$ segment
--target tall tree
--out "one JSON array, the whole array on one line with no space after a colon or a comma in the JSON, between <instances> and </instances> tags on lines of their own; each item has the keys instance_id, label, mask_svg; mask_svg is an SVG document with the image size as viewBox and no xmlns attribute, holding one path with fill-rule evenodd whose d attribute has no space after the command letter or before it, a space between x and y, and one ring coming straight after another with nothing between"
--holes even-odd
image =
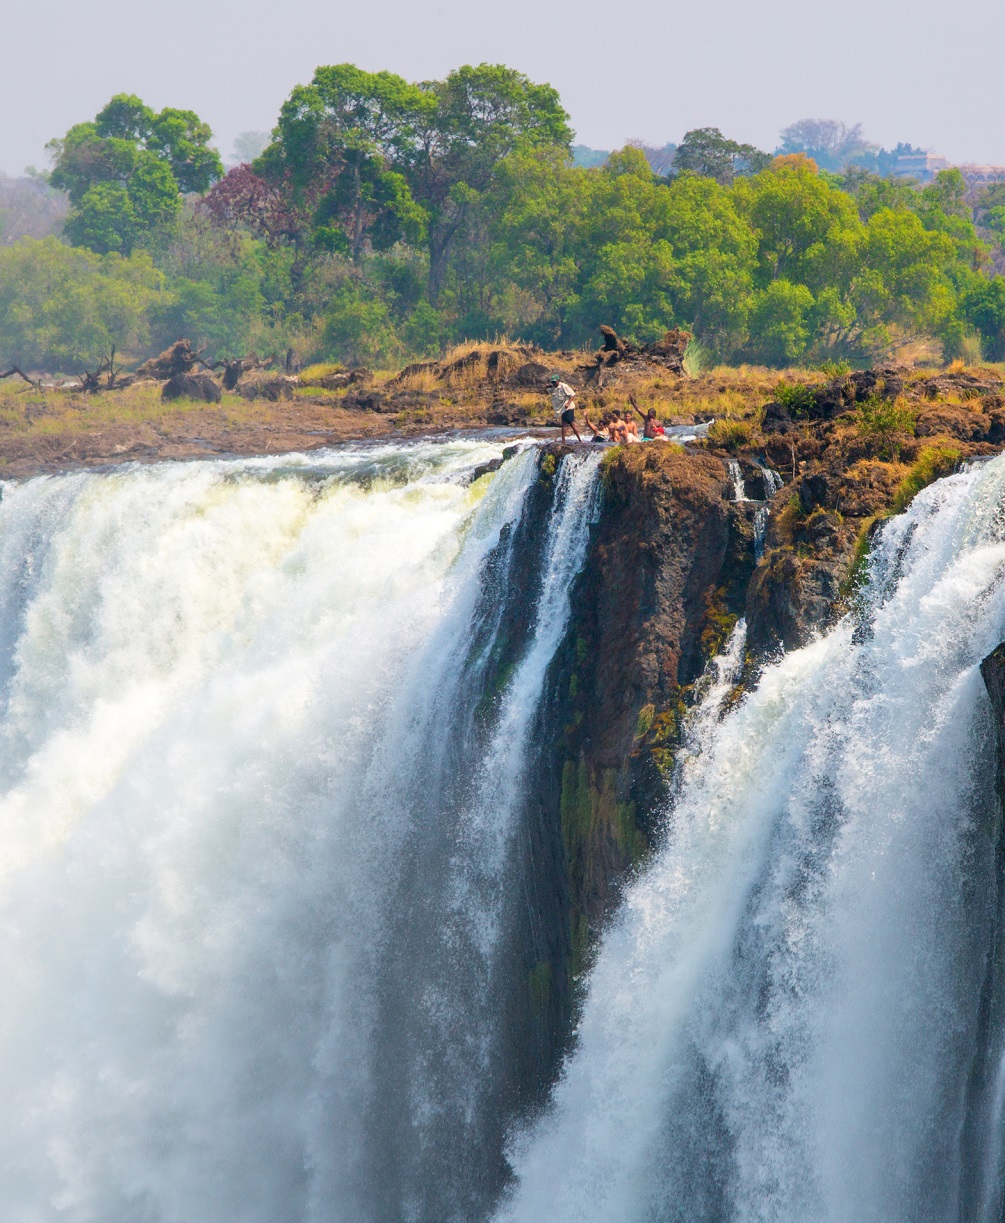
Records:
<instances>
[{"instance_id":1,"label":"tall tree","mask_svg":"<svg viewBox=\"0 0 1005 1223\"><path fill-rule=\"evenodd\" d=\"M62 137L47 145L55 161L50 184L67 192L72 207L64 230L72 242L102 253L113 251L125 254L177 217L181 206L180 192L202 192L223 173L218 154L210 147L211 131L193 112L166 108L157 115L135 95L115 95L93 121L75 125Z\"/></svg>"},{"instance_id":2,"label":"tall tree","mask_svg":"<svg viewBox=\"0 0 1005 1223\"><path fill-rule=\"evenodd\" d=\"M861 124L856 124L851 127L837 120L803 119L782 129L780 147L775 151L780 154L804 153L815 161L821 169L839 173L852 163L862 165L869 169L877 169L878 147L866 141Z\"/></svg>"},{"instance_id":3,"label":"tall tree","mask_svg":"<svg viewBox=\"0 0 1005 1223\"><path fill-rule=\"evenodd\" d=\"M330 249L346 249L358 267L368 244L383 248L404 235L418 236L424 219L395 164L413 137L416 116L431 107L422 91L390 72L368 73L348 63L318 68L309 86L298 86L282 108L274 141L254 165L257 171L272 182L283 185L303 215L305 228L320 230L315 236Z\"/></svg>"},{"instance_id":4,"label":"tall tree","mask_svg":"<svg viewBox=\"0 0 1005 1223\"><path fill-rule=\"evenodd\" d=\"M673 168L676 173L687 172L714 179L722 185L728 185L739 175L755 173L765 168L771 160L769 155L748 144L741 144L723 136L719 128L710 127L688 131L674 154Z\"/></svg>"},{"instance_id":5,"label":"tall tree","mask_svg":"<svg viewBox=\"0 0 1005 1223\"><path fill-rule=\"evenodd\" d=\"M498 65L465 66L442 80L414 85L391 73L366 73L351 64L318 68L310 85L297 87L283 107L274 142L254 165L270 181L283 183L305 216L305 224L335 248L337 231L343 235L344 247L359 265L368 244L379 249L400 236L425 237L429 256L428 293L432 303L438 299L454 243L481 194L489 188L498 163L515 149L557 145L567 150L572 133L556 92L549 86L534 84L520 73Z\"/></svg>"},{"instance_id":6,"label":"tall tree","mask_svg":"<svg viewBox=\"0 0 1005 1223\"><path fill-rule=\"evenodd\" d=\"M445 276L451 249L478 198L489 188L501 159L518 150L557 146L568 152L573 133L558 95L550 85L533 83L521 73L501 65L484 64L459 68L441 82L427 82L421 87L432 104L417 114L413 140L405 146L405 170L414 195L426 210L429 263L429 298L435 305Z\"/></svg>"}]
</instances>

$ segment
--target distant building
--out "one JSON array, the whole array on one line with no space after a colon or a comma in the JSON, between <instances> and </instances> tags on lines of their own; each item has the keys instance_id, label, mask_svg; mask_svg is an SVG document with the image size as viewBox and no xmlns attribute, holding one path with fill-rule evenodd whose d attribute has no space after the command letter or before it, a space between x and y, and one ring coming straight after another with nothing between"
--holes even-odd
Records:
<instances>
[{"instance_id":1,"label":"distant building","mask_svg":"<svg viewBox=\"0 0 1005 1223\"><path fill-rule=\"evenodd\" d=\"M949 168L949 163L946 158L929 152L921 151L913 151L908 154L897 152L895 164L889 172L893 176L914 178L923 183L927 183L933 180L936 174L941 170Z\"/></svg>"}]
</instances>

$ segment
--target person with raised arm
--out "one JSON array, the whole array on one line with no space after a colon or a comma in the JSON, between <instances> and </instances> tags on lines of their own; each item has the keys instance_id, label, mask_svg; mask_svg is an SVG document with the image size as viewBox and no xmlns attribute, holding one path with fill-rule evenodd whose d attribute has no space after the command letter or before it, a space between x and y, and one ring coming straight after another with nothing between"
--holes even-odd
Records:
<instances>
[{"instance_id":1,"label":"person with raised arm","mask_svg":"<svg viewBox=\"0 0 1005 1223\"><path fill-rule=\"evenodd\" d=\"M666 434L664 426L657 419L655 409L650 407L647 413L643 413L639 407L634 395L629 394L629 403L643 421L643 431L642 436L644 440L654 440L658 438L665 438Z\"/></svg>"}]
</instances>

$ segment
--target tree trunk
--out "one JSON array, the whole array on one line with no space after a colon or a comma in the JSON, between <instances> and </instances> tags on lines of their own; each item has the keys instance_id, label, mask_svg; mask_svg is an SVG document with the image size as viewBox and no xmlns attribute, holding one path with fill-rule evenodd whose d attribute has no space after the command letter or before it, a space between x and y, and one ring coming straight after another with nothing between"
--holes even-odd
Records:
<instances>
[{"instance_id":1,"label":"tree trunk","mask_svg":"<svg viewBox=\"0 0 1005 1223\"><path fill-rule=\"evenodd\" d=\"M431 225L429 233L429 258L428 297L430 304L436 307L446 274L452 242L461 223L462 217L458 215L447 222Z\"/></svg>"}]
</instances>

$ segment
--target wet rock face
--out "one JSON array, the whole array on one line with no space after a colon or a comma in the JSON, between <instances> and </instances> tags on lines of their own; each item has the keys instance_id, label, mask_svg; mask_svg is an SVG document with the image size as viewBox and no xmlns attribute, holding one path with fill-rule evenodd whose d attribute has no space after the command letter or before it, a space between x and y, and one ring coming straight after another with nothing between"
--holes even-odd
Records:
<instances>
[{"instance_id":1,"label":"wet rock face","mask_svg":"<svg viewBox=\"0 0 1005 1223\"><path fill-rule=\"evenodd\" d=\"M567 969L576 973L616 899L620 879L654 839L688 686L701 674L709 656L721 647L741 611L753 567L753 507L730 502L731 485L725 464L716 457L657 444L610 450L603 474L603 505L582 572L573 591L571 627L551 667L539 725L543 748L532 790L540 812L561 812L561 846L551 851L564 859L570 951ZM548 447L558 456L571 447Z\"/></svg>"},{"instance_id":2,"label":"wet rock face","mask_svg":"<svg viewBox=\"0 0 1005 1223\"><path fill-rule=\"evenodd\" d=\"M1005 643L1001 643L983 660L980 666L981 674L989 695L999 728L1005 728Z\"/></svg>"},{"instance_id":3,"label":"wet rock face","mask_svg":"<svg viewBox=\"0 0 1005 1223\"><path fill-rule=\"evenodd\" d=\"M747 606L749 648L759 655L764 656L803 645L815 634L831 624L850 566L845 558L804 557L793 551L781 550L769 553L764 564L757 569L749 591ZM823 515L818 523L827 534L821 534L820 543L836 541L839 537L839 521L835 515Z\"/></svg>"}]
</instances>

